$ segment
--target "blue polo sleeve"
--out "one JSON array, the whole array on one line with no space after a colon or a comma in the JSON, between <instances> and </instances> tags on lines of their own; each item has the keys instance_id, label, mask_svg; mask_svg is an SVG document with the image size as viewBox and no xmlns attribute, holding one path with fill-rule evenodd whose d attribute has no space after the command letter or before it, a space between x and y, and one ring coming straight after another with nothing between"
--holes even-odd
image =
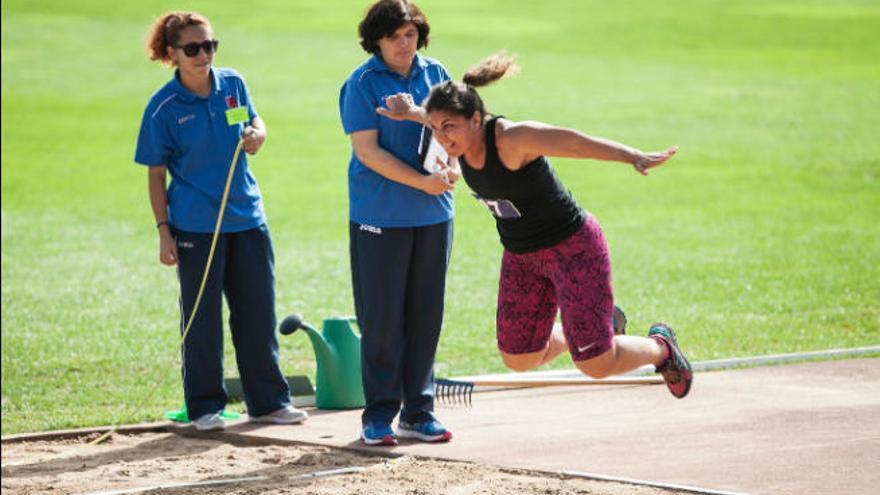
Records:
<instances>
[{"instance_id":1,"label":"blue polo sleeve","mask_svg":"<svg viewBox=\"0 0 880 495\"><path fill-rule=\"evenodd\" d=\"M452 79L452 78L444 66L440 65L439 64L440 74L440 82L444 82Z\"/></svg>"},{"instance_id":2,"label":"blue polo sleeve","mask_svg":"<svg viewBox=\"0 0 880 495\"><path fill-rule=\"evenodd\" d=\"M369 90L369 86L362 76L354 75L344 84L340 92L340 111L343 128L346 134L366 130L379 129L379 117L375 111L378 106L378 98Z\"/></svg>"},{"instance_id":3,"label":"blue polo sleeve","mask_svg":"<svg viewBox=\"0 0 880 495\"><path fill-rule=\"evenodd\" d=\"M138 164L150 166L168 165L173 155L173 143L166 123L160 111L161 105L158 111L154 105L148 105L143 116L138 137L134 160Z\"/></svg>"},{"instance_id":4,"label":"blue polo sleeve","mask_svg":"<svg viewBox=\"0 0 880 495\"><path fill-rule=\"evenodd\" d=\"M250 121L251 120L259 115L258 114L255 108L250 97L248 89L244 78L239 75L239 79L241 86L241 92L242 100L238 103L247 106Z\"/></svg>"}]
</instances>

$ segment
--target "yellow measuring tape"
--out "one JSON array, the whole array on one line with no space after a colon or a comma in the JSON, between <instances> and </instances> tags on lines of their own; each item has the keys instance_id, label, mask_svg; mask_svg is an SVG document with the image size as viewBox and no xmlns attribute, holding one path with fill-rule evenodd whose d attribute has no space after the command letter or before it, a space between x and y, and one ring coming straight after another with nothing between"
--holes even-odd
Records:
<instances>
[{"instance_id":1,"label":"yellow measuring tape","mask_svg":"<svg viewBox=\"0 0 880 495\"><path fill-rule=\"evenodd\" d=\"M204 290L209 273L218 239L230 188L232 180L239 156L244 140L243 136L238 141L230 166L221 201L214 231L204 271L199 289L189 318L182 333L178 350L182 351L185 341L187 335L195 318ZM102 442L112 435L129 415L124 415L123 420L114 425L111 429L92 441L88 442L89 445L94 445ZM152 393L158 385L158 381L146 396L147 399L152 398ZM145 401L137 405L139 410L147 401Z\"/></svg>"},{"instance_id":2,"label":"yellow measuring tape","mask_svg":"<svg viewBox=\"0 0 880 495\"><path fill-rule=\"evenodd\" d=\"M184 342L193 322L202 297L212 262L221 227L232 179L239 155L243 144L244 138L240 138L235 150L224 189L209 252L199 290L189 319L181 336L180 349L183 348Z\"/></svg>"}]
</instances>

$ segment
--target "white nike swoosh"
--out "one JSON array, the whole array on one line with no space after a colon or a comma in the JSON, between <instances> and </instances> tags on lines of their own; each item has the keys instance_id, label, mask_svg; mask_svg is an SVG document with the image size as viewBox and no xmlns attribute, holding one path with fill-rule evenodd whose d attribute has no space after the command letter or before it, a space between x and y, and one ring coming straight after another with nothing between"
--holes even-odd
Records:
<instances>
[{"instance_id":1,"label":"white nike swoosh","mask_svg":"<svg viewBox=\"0 0 880 495\"><path fill-rule=\"evenodd\" d=\"M595 343L594 343L589 344L589 345L581 347L577 347L578 352L583 352L589 349L595 345Z\"/></svg>"}]
</instances>

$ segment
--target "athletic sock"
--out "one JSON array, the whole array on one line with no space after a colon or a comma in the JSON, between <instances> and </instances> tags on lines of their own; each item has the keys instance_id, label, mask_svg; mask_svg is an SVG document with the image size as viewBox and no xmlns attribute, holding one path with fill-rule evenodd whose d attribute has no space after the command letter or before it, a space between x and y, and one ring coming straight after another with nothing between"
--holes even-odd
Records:
<instances>
[{"instance_id":1,"label":"athletic sock","mask_svg":"<svg viewBox=\"0 0 880 495\"><path fill-rule=\"evenodd\" d=\"M663 338L657 335L653 335L648 337L656 341L661 344L661 349L664 349L663 358L660 365L655 367L658 368L663 367L669 360L672 353L669 343Z\"/></svg>"}]
</instances>

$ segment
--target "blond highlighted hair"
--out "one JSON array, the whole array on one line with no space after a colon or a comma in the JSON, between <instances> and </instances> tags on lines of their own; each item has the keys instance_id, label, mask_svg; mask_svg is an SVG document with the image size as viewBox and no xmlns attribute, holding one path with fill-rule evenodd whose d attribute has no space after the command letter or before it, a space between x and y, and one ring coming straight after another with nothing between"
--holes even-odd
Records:
<instances>
[{"instance_id":1,"label":"blond highlighted hair","mask_svg":"<svg viewBox=\"0 0 880 495\"><path fill-rule=\"evenodd\" d=\"M167 47L175 47L180 37L180 33L185 29L192 26L211 26L207 18L195 12L172 11L165 14L156 19L151 26L146 43L146 47L149 59L154 61L158 60L164 65L170 66L174 64L168 53Z\"/></svg>"}]
</instances>

